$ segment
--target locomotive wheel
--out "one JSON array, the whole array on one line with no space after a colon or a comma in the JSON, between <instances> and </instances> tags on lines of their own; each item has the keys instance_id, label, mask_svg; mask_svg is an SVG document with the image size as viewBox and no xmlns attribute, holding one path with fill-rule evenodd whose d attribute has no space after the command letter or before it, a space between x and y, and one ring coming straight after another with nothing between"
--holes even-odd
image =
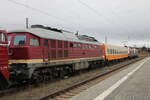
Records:
<instances>
[{"instance_id":1,"label":"locomotive wheel","mask_svg":"<svg viewBox=\"0 0 150 100\"><path fill-rule=\"evenodd\" d=\"M31 81L31 82L35 83L39 83L43 81L43 78L40 71L35 71L32 76Z\"/></svg>"}]
</instances>

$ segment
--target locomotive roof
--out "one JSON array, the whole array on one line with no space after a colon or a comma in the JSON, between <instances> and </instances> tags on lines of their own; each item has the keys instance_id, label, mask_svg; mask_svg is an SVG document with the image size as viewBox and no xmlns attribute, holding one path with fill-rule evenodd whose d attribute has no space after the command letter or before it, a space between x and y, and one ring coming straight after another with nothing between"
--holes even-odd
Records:
<instances>
[{"instance_id":1,"label":"locomotive roof","mask_svg":"<svg viewBox=\"0 0 150 100\"><path fill-rule=\"evenodd\" d=\"M4 30L0 30L1 34L3 32L5 35L6 33L6 31Z\"/></svg>"},{"instance_id":2,"label":"locomotive roof","mask_svg":"<svg viewBox=\"0 0 150 100\"><path fill-rule=\"evenodd\" d=\"M50 30L43 29L39 28L28 28L30 29L17 30L13 30L8 33L12 33L16 32L14 33L23 32L27 32L42 38L51 39L61 40L68 41L78 42L92 44L98 45L101 44L97 41L91 41L81 40L77 37L78 36L74 34L69 32L61 31L63 32L58 32Z\"/></svg>"}]
</instances>

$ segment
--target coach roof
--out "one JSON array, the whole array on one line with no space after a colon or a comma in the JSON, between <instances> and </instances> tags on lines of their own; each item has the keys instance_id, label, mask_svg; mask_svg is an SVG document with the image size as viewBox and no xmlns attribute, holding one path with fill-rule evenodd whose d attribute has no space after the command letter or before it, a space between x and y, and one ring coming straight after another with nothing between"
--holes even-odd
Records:
<instances>
[{"instance_id":1,"label":"coach roof","mask_svg":"<svg viewBox=\"0 0 150 100\"><path fill-rule=\"evenodd\" d=\"M65 31L61 32L57 32L49 30L38 28L28 28L30 29L16 30L9 31L9 33L14 33L23 32L27 32L42 38L51 39L61 40L68 41L80 42L84 43L93 44L99 45L100 43L99 42L95 42L87 41L79 40L77 36L75 34L68 32L63 32Z\"/></svg>"}]
</instances>

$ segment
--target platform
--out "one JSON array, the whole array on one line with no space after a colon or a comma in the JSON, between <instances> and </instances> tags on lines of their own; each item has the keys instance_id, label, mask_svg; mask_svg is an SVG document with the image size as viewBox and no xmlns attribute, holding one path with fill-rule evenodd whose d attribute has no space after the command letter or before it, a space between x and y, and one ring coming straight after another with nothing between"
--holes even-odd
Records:
<instances>
[{"instance_id":1,"label":"platform","mask_svg":"<svg viewBox=\"0 0 150 100\"><path fill-rule=\"evenodd\" d=\"M70 100L150 100L150 57L148 57L134 64L130 65L129 66L129 67L122 71L112 76L96 85L86 90L71 98Z\"/></svg>"}]
</instances>

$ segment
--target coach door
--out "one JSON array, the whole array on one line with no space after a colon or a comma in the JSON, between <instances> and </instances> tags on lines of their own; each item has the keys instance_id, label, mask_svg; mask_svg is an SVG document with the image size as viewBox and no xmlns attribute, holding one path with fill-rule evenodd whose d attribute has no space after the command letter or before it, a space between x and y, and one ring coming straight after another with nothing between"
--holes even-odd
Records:
<instances>
[{"instance_id":1,"label":"coach door","mask_svg":"<svg viewBox=\"0 0 150 100\"><path fill-rule=\"evenodd\" d=\"M44 40L43 51L43 61L45 62L49 61L49 51L48 40Z\"/></svg>"}]
</instances>

